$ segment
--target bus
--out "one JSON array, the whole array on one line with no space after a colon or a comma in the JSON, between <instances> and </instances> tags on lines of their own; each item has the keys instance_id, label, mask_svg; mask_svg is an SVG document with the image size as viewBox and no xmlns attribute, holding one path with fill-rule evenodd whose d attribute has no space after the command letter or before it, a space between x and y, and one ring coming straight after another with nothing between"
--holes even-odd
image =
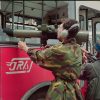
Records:
<instances>
[{"instance_id":1,"label":"bus","mask_svg":"<svg viewBox=\"0 0 100 100\"><path fill-rule=\"evenodd\" d=\"M99 34L100 27L99 17L100 9L99 5L100 1L56 1L58 0L52 1L41 1L43 0L37 1L28 1L22 0L18 1L14 0L12 1L0 1L0 100L44 100L47 91L49 86L51 83L55 78L52 73L52 72L42 68L36 64L32 62L26 53L18 48L17 45L18 41L21 40L26 42L28 46L32 47L33 48L42 50L43 49L42 45L51 45L55 44L59 41L55 38L50 37L49 39L43 39L39 37L30 37L32 36L26 37L18 37L17 33L15 36L11 36L7 34L3 31L6 27L7 28L14 30L26 30L28 33L28 30L38 31L41 27L45 26L46 28L45 24L49 25L51 27L53 24L54 28L50 28L53 29L55 28L63 18L70 18L78 20L80 25L80 28L83 32L88 31L89 33L89 37L79 45L82 45L80 46L85 48L92 53L95 53L94 48L94 46L96 42L97 36L98 38L100 37L95 34Z\"/></svg>"}]
</instances>

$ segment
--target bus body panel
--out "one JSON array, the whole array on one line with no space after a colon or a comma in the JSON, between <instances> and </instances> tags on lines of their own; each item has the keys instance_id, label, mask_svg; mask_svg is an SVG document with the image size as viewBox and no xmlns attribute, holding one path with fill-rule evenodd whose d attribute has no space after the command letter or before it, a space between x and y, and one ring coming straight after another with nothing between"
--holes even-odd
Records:
<instances>
[{"instance_id":1,"label":"bus body panel","mask_svg":"<svg viewBox=\"0 0 100 100\"><path fill-rule=\"evenodd\" d=\"M21 50L16 47L1 47L0 50L0 59L1 63L0 68L1 66L0 71L1 69L0 75L1 73L1 80L0 78L1 84L1 100L20 100L23 95L29 90L33 87L43 82L45 82L50 81L54 79L54 75L53 77L52 72L42 68L37 65L31 61L27 54L22 50Z\"/></svg>"}]
</instances>

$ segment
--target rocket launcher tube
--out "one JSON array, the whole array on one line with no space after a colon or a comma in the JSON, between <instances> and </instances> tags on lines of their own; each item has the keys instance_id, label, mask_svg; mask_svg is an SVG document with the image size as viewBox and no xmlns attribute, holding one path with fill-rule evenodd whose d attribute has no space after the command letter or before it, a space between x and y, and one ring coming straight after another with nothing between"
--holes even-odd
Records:
<instances>
[{"instance_id":1,"label":"rocket launcher tube","mask_svg":"<svg viewBox=\"0 0 100 100\"><path fill-rule=\"evenodd\" d=\"M79 31L77 35L76 36L77 43L82 44L82 42L88 42L89 36L89 31Z\"/></svg>"},{"instance_id":2,"label":"rocket launcher tube","mask_svg":"<svg viewBox=\"0 0 100 100\"><path fill-rule=\"evenodd\" d=\"M8 29L4 29L3 32L4 32L9 36L14 37L23 38L36 37L41 37L42 33L42 31L32 30L16 30Z\"/></svg>"},{"instance_id":3,"label":"rocket launcher tube","mask_svg":"<svg viewBox=\"0 0 100 100\"><path fill-rule=\"evenodd\" d=\"M42 38L40 37L44 36L48 37L45 39L57 39L57 32L54 31L53 33L53 31L51 32L47 30L45 32L38 30L17 30L7 29L2 30L9 36L23 38L37 37L38 37ZM82 44L82 42L87 42L88 41L89 33L88 31L79 31L76 37L77 43Z\"/></svg>"}]
</instances>

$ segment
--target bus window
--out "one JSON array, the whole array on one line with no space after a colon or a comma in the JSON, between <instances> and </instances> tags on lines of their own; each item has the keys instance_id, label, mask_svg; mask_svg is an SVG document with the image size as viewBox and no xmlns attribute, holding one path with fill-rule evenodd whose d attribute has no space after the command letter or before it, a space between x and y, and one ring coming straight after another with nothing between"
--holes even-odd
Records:
<instances>
[{"instance_id":1,"label":"bus window","mask_svg":"<svg viewBox=\"0 0 100 100\"><path fill-rule=\"evenodd\" d=\"M27 30L38 30L37 25L36 19L31 18L27 18L26 16L25 20L25 24L23 24L23 17L18 16L14 16L14 30L18 29L16 30L22 30L23 29L23 25L24 25L24 29ZM21 38L11 37L7 35L5 34L7 33L2 32L2 31L1 29L0 36L0 43L7 43L8 44L12 42L12 43L14 42L17 43L20 39L21 41ZM40 45L40 39L38 38L29 38L31 39L27 38L24 40L28 43L30 43L36 45ZM8 28L12 29L12 17L11 16L7 16L6 24L6 28Z\"/></svg>"},{"instance_id":2,"label":"bus window","mask_svg":"<svg viewBox=\"0 0 100 100\"><path fill-rule=\"evenodd\" d=\"M97 23L96 26L96 42L99 42L100 44L100 23Z\"/></svg>"},{"instance_id":3,"label":"bus window","mask_svg":"<svg viewBox=\"0 0 100 100\"><path fill-rule=\"evenodd\" d=\"M5 14L6 19L5 23L6 21L6 28L10 28L11 30L13 27L14 31L15 29L22 30L20 29L29 30L38 30L37 26L41 25L42 24L47 24L51 25L54 24L52 25L59 23L62 19L63 18L67 18L68 16L68 10L67 5L68 7L67 3L60 1L51 1L53 2L49 1L46 1L42 2L42 1L38 3L36 0L34 3L34 8L33 6L29 8L30 7L26 6L32 3L26 1L24 2L12 2L14 3L13 7L16 8L16 7L18 8L19 6L20 10L14 9L14 12L11 11L13 10L9 11L13 13L11 13ZM6 35L5 34L6 38L4 36L4 40L2 37L0 41L13 42L17 42L22 39L21 38L11 37L10 37ZM33 38L25 38L24 40L28 43L34 44L38 45L36 44L42 44L39 42L41 42L40 38L35 38L31 37ZM52 40L47 40L48 44L52 44L51 45L56 43L54 39L53 38L53 43ZM51 17L51 23L48 22L48 18ZM25 9L23 9L23 5L21 4L25 3ZM11 6L13 4L11 3L7 6ZM7 3L6 1L4 4ZM50 3L51 5L48 4ZM14 13L13 15L11 14ZM38 9L37 7L38 5ZM11 9L13 9L12 7ZM23 12L24 10L24 14ZM54 17L55 15L55 19ZM23 20L24 18L24 22Z\"/></svg>"},{"instance_id":4,"label":"bus window","mask_svg":"<svg viewBox=\"0 0 100 100\"><path fill-rule=\"evenodd\" d=\"M3 43L16 42L17 42L21 39L14 37L8 37L10 36L6 35L6 33L4 33L1 29L0 32L0 44Z\"/></svg>"},{"instance_id":5,"label":"bus window","mask_svg":"<svg viewBox=\"0 0 100 100\"><path fill-rule=\"evenodd\" d=\"M84 17L81 15L79 15L80 29L83 30L84 30Z\"/></svg>"},{"instance_id":6,"label":"bus window","mask_svg":"<svg viewBox=\"0 0 100 100\"><path fill-rule=\"evenodd\" d=\"M47 42L48 45L51 45L56 44L60 41L57 39L49 39Z\"/></svg>"}]
</instances>

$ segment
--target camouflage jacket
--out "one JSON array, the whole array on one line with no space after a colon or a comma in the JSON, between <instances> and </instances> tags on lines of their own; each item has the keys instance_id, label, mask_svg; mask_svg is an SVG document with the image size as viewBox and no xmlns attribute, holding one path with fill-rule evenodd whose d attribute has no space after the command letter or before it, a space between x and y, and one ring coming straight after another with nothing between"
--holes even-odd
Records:
<instances>
[{"instance_id":1,"label":"camouflage jacket","mask_svg":"<svg viewBox=\"0 0 100 100\"><path fill-rule=\"evenodd\" d=\"M32 60L33 61L36 63L38 63L41 67L51 70L56 78L56 81L54 81L52 86L50 88L48 93L49 95L48 97L52 97L54 99L45 99L48 100L77 100L75 96L75 88L79 89L73 85L73 84L80 74L81 70L82 58L82 54L81 49L79 45L75 43L69 43L65 44L59 43L59 44L49 47L51 48L47 48L43 50L41 50L31 49L31 47L28 51L28 54ZM73 96L69 96L72 98L67 97L64 99L55 99L56 96L55 95L53 96L55 97L51 96L49 96L54 94L54 91L51 90L54 89L55 91L54 87L59 87L58 91L59 90L61 90L61 87L64 86L61 91L65 91L64 90L63 88L65 88L65 87L70 90L69 95L66 96L72 95ZM57 84L55 83L61 83L57 86L53 84ZM73 82L71 85L68 83ZM74 91L73 93L70 91ZM61 96L61 98L65 98L63 97ZM66 86L63 85L66 84ZM61 93L65 94L63 92ZM68 98L70 99L65 99ZM60 98L59 96L58 98ZM69 87L66 87L67 86Z\"/></svg>"}]
</instances>

